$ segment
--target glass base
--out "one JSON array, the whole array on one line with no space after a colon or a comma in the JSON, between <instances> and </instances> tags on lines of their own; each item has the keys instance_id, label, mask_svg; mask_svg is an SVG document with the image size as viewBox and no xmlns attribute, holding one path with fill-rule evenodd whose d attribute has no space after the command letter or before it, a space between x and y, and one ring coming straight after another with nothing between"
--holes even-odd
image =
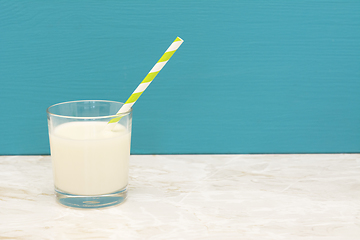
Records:
<instances>
[{"instance_id":1,"label":"glass base","mask_svg":"<svg viewBox=\"0 0 360 240\"><path fill-rule=\"evenodd\" d=\"M102 208L116 205L124 202L127 197L127 187L119 191L112 193L107 194L90 196L82 195L76 195L67 193L60 190L56 188L55 189L56 200L61 204L69 207L78 208L88 209L95 208Z\"/></svg>"}]
</instances>

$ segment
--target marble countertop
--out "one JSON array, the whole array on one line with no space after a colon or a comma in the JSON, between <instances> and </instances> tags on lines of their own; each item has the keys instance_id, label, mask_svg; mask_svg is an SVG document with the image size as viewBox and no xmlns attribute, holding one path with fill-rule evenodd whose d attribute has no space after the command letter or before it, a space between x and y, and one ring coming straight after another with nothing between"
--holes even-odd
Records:
<instances>
[{"instance_id":1,"label":"marble countertop","mask_svg":"<svg viewBox=\"0 0 360 240\"><path fill-rule=\"evenodd\" d=\"M64 207L55 202L51 165L50 156L0 156L0 239L175 239L242 239L253 240L257 239L316 240L332 239L341 240L360 240L360 154L296 154L292 155L131 155L129 195L125 203L110 208L84 210Z\"/></svg>"}]
</instances>

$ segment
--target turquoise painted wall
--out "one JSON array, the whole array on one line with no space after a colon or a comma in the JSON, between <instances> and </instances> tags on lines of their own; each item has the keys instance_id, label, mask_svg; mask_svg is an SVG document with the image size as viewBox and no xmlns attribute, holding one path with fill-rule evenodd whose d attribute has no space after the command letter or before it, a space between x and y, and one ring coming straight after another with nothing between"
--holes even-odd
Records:
<instances>
[{"instance_id":1,"label":"turquoise painted wall","mask_svg":"<svg viewBox=\"0 0 360 240\"><path fill-rule=\"evenodd\" d=\"M186 41L134 106L132 154L196 153L315 153L360 152L360 1L236 1L179 1L23 1L1 0L0 5L0 154L49 154L49 149L45 109L49 106L58 102L82 99L101 99L125 101L177 35Z\"/></svg>"}]
</instances>

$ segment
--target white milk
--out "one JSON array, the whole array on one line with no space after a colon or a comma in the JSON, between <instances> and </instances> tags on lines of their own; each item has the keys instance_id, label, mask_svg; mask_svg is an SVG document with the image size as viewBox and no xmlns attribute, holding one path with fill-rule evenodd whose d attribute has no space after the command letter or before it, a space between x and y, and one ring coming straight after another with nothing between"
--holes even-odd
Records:
<instances>
[{"instance_id":1,"label":"white milk","mask_svg":"<svg viewBox=\"0 0 360 240\"><path fill-rule=\"evenodd\" d=\"M86 122L71 122L59 125L50 134L51 157L53 164L54 181L55 185L58 189L68 193L79 195L97 195L115 192L122 189L127 186L128 181L128 177L131 135L124 126L117 124L113 131L105 130L106 122L92 121Z\"/></svg>"}]
</instances>

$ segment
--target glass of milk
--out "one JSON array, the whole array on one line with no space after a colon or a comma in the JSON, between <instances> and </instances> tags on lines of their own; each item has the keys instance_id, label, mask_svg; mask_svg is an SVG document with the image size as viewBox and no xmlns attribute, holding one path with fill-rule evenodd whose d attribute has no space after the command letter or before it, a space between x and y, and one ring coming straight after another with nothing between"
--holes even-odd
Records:
<instances>
[{"instance_id":1,"label":"glass of milk","mask_svg":"<svg viewBox=\"0 0 360 240\"><path fill-rule=\"evenodd\" d=\"M83 100L61 103L50 106L47 110L48 125L53 172L56 198L58 202L69 207L84 208L97 208L106 207L118 204L124 201L127 195L132 119L132 109L122 115L120 121L109 128L108 123L115 115L124 103L112 101L96 100Z\"/></svg>"}]
</instances>

